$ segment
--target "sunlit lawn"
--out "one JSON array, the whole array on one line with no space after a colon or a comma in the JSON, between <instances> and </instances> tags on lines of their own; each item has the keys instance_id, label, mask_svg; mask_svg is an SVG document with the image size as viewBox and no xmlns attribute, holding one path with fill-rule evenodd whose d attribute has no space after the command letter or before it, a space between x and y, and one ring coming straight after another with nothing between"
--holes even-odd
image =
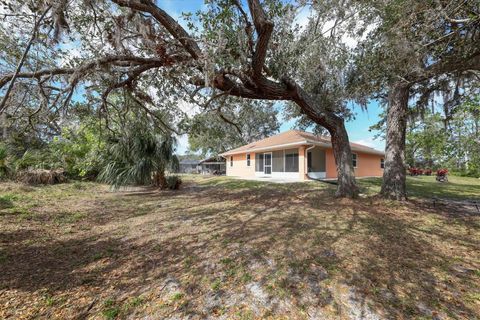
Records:
<instances>
[{"instance_id":1,"label":"sunlit lawn","mask_svg":"<svg viewBox=\"0 0 480 320\"><path fill-rule=\"evenodd\" d=\"M407 192L409 197L414 198L431 198L435 197L445 199L468 200L480 200L480 179L468 177L448 176L449 182L445 183L437 182L434 175L430 176L425 176L407 177ZM368 178L364 179L357 179L364 192L371 194L378 193L381 185L381 178Z\"/></svg>"},{"instance_id":2,"label":"sunlit lawn","mask_svg":"<svg viewBox=\"0 0 480 320\"><path fill-rule=\"evenodd\" d=\"M480 317L480 215L470 208L441 206L434 208L429 199L433 196L456 199L471 199L479 196L480 182L474 179L450 177L449 184L436 183L433 177L408 178L410 202L399 203L366 196L354 201L334 198L335 186L319 182L280 184L241 180L224 177L183 176L185 183L179 192L147 189L113 192L105 185L79 182L43 187L31 187L10 183L0 184L0 319L115 319L204 319L280 319L431 319L437 316L443 319L474 319ZM363 179L359 181L365 195L373 195L379 188L379 179Z\"/></svg>"}]
</instances>

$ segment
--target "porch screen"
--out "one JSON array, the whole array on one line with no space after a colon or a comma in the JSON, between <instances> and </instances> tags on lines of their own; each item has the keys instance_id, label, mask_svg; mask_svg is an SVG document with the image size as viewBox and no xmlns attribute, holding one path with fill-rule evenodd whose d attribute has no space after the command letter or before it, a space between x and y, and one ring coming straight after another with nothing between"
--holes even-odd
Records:
<instances>
[{"instance_id":1,"label":"porch screen","mask_svg":"<svg viewBox=\"0 0 480 320\"><path fill-rule=\"evenodd\" d=\"M284 154L283 150L279 151L274 151L272 152L273 158L273 172L284 172Z\"/></svg>"},{"instance_id":2,"label":"porch screen","mask_svg":"<svg viewBox=\"0 0 480 320\"><path fill-rule=\"evenodd\" d=\"M298 149L288 149L290 150L285 150L285 172L298 172L299 170L299 159Z\"/></svg>"},{"instance_id":3,"label":"porch screen","mask_svg":"<svg viewBox=\"0 0 480 320\"><path fill-rule=\"evenodd\" d=\"M256 153L255 156L255 171L259 172L263 172L264 170L264 155L262 154Z\"/></svg>"}]
</instances>

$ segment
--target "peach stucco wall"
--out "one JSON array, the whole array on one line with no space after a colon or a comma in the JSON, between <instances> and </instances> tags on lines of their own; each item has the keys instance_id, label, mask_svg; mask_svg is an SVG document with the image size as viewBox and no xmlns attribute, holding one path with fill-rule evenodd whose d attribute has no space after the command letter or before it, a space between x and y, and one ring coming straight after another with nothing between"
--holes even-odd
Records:
<instances>
[{"instance_id":1,"label":"peach stucco wall","mask_svg":"<svg viewBox=\"0 0 480 320\"><path fill-rule=\"evenodd\" d=\"M306 146L301 146L299 149L299 160L298 158L299 164L299 179L302 180L306 180L308 179L306 175L307 161L306 157L305 156Z\"/></svg>"},{"instance_id":2,"label":"peach stucco wall","mask_svg":"<svg viewBox=\"0 0 480 320\"><path fill-rule=\"evenodd\" d=\"M232 155L233 159L233 166L231 166L230 160L230 156L227 156L226 163L226 172L227 176L250 177L255 177L255 153L250 153L250 166L247 166L246 153L242 154Z\"/></svg>"},{"instance_id":3,"label":"peach stucco wall","mask_svg":"<svg viewBox=\"0 0 480 320\"><path fill-rule=\"evenodd\" d=\"M380 166L380 161L384 156L371 154L356 152L352 152L357 154L357 166L355 169L355 176L358 177L383 176L383 170ZM336 178L337 174L335 161L332 149L326 149L326 164L327 178Z\"/></svg>"},{"instance_id":4,"label":"peach stucco wall","mask_svg":"<svg viewBox=\"0 0 480 320\"><path fill-rule=\"evenodd\" d=\"M255 153L251 152L250 155L250 166L247 166L246 153L233 155L233 166L230 165L230 156L226 156L226 172L227 176L248 177L255 177ZM384 156L355 152L357 155L357 168L355 168L355 176L358 177L379 176L383 176L383 169L380 168L380 160ZM326 178L337 178L337 171L332 149L325 149L326 173ZM305 155L307 146L301 146L299 149L299 179L304 180L308 179L306 174L307 162Z\"/></svg>"},{"instance_id":5,"label":"peach stucco wall","mask_svg":"<svg viewBox=\"0 0 480 320\"><path fill-rule=\"evenodd\" d=\"M326 166L326 178L336 178L337 176L337 174L335 160L332 149L327 149L325 150Z\"/></svg>"}]
</instances>

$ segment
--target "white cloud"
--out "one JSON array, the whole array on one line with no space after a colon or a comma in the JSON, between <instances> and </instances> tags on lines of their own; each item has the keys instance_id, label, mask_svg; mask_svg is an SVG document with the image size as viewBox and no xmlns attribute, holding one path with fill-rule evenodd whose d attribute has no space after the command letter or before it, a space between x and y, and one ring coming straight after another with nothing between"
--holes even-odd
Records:
<instances>
[{"instance_id":1,"label":"white cloud","mask_svg":"<svg viewBox=\"0 0 480 320\"><path fill-rule=\"evenodd\" d=\"M367 138L356 140L351 142L367 146L381 151L385 149L385 143L383 139L381 140L377 139L376 141L373 137L367 137Z\"/></svg>"}]
</instances>

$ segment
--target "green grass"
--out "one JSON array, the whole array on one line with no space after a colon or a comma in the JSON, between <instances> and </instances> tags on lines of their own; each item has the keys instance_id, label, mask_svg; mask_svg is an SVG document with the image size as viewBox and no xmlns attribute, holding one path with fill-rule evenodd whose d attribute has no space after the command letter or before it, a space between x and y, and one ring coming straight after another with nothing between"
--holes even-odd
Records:
<instances>
[{"instance_id":1,"label":"green grass","mask_svg":"<svg viewBox=\"0 0 480 320\"><path fill-rule=\"evenodd\" d=\"M73 224L78 222L84 219L86 216L84 213L80 212L72 212L66 211L64 212L60 212L54 219L57 224Z\"/></svg>"},{"instance_id":2,"label":"green grass","mask_svg":"<svg viewBox=\"0 0 480 320\"><path fill-rule=\"evenodd\" d=\"M13 202L16 197L10 194L5 194L0 196L0 210L14 207L14 202Z\"/></svg>"},{"instance_id":3,"label":"green grass","mask_svg":"<svg viewBox=\"0 0 480 320\"><path fill-rule=\"evenodd\" d=\"M222 176L212 176L186 175L182 175L182 179L189 182L193 182L199 186L208 187L217 187L229 190L239 190L243 189L254 190L262 189L266 187L271 189L282 190L290 190L300 188L304 188L304 183L300 182L285 183L279 184L266 181L248 180L234 178L230 177ZM325 184L311 184L316 189L320 188L321 189L328 188L329 186Z\"/></svg>"},{"instance_id":4,"label":"green grass","mask_svg":"<svg viewBox=\"0 0 480 320\"><path fill-rule=\"evenodd\" d=\"M128 300L123 306L123 310L125 311L129 311L138 307L139 307L145 303L145 299L141 296L137 296L129 299Z\"/></svg>"},{"instance_id":5,"label":"green grass","mask_svg":"<svg viewBox=\"0 0 480 320\"><path fill-rule=\"evenodd\" d=\"M174 302L178 301L184 298L185 295L183 293L177 292L178 293L174 293L171 297L171 301Z\"/></svg>"},{"instance_id":6,"label":"green grass","mask_svg":"<svg viewBox=\"0 0 480 320\"><path fill-rule=\"evenodd\" d=\"M407 193L410 198L430 198L434 197L459 200L474 199L480 199L480 179L467 177L449 175L449 182L443 183L437 182L434 176L407 177ZM186 181L192 182L200 186L221 188L234 191L249 190L257 190L263 193L267 193L272 190L277 191L292 191L305 189L305 191L323 191L328 192L328 195L333 195L336 186L322 182L294 183L286 183L278 184L265 181L261 181L245 180L222 176L223 177L207 177L192 175L185 175L181 177ZM376 194L380 191L382 180L381 178L361 178L357 179L361 193L371 196Z\"/></svg>"},{"instance_id":7,"label":"green grass","mask_svg":"<svg viewBox=\"0 0 480 320\"><path fill-rule=\"evenodd\" d=\"M461 200L470 199L475 199L480 200L480 179L467 177L449 176L449 181L444 183L437 182L434 176L426 176L410 177L407 177L407 193L410 198L431 198L436 197L440 198ZM366 178L357 180L362 192L371 195L379 192L380 190L382 179L380 178Z\"/></svg>"},{"instance_id":8,"label":"green grass","mask_svg":"<svg viewBox=\"0 0 480 320\"><path fill-rule=\"evenodd\" d=\"M120 312L120 307L117 306L116 302L112 299L107 299L104 303L102 313L105 318L105 319L110 320L116 319Z\"/></svg>"}]
</instances>

